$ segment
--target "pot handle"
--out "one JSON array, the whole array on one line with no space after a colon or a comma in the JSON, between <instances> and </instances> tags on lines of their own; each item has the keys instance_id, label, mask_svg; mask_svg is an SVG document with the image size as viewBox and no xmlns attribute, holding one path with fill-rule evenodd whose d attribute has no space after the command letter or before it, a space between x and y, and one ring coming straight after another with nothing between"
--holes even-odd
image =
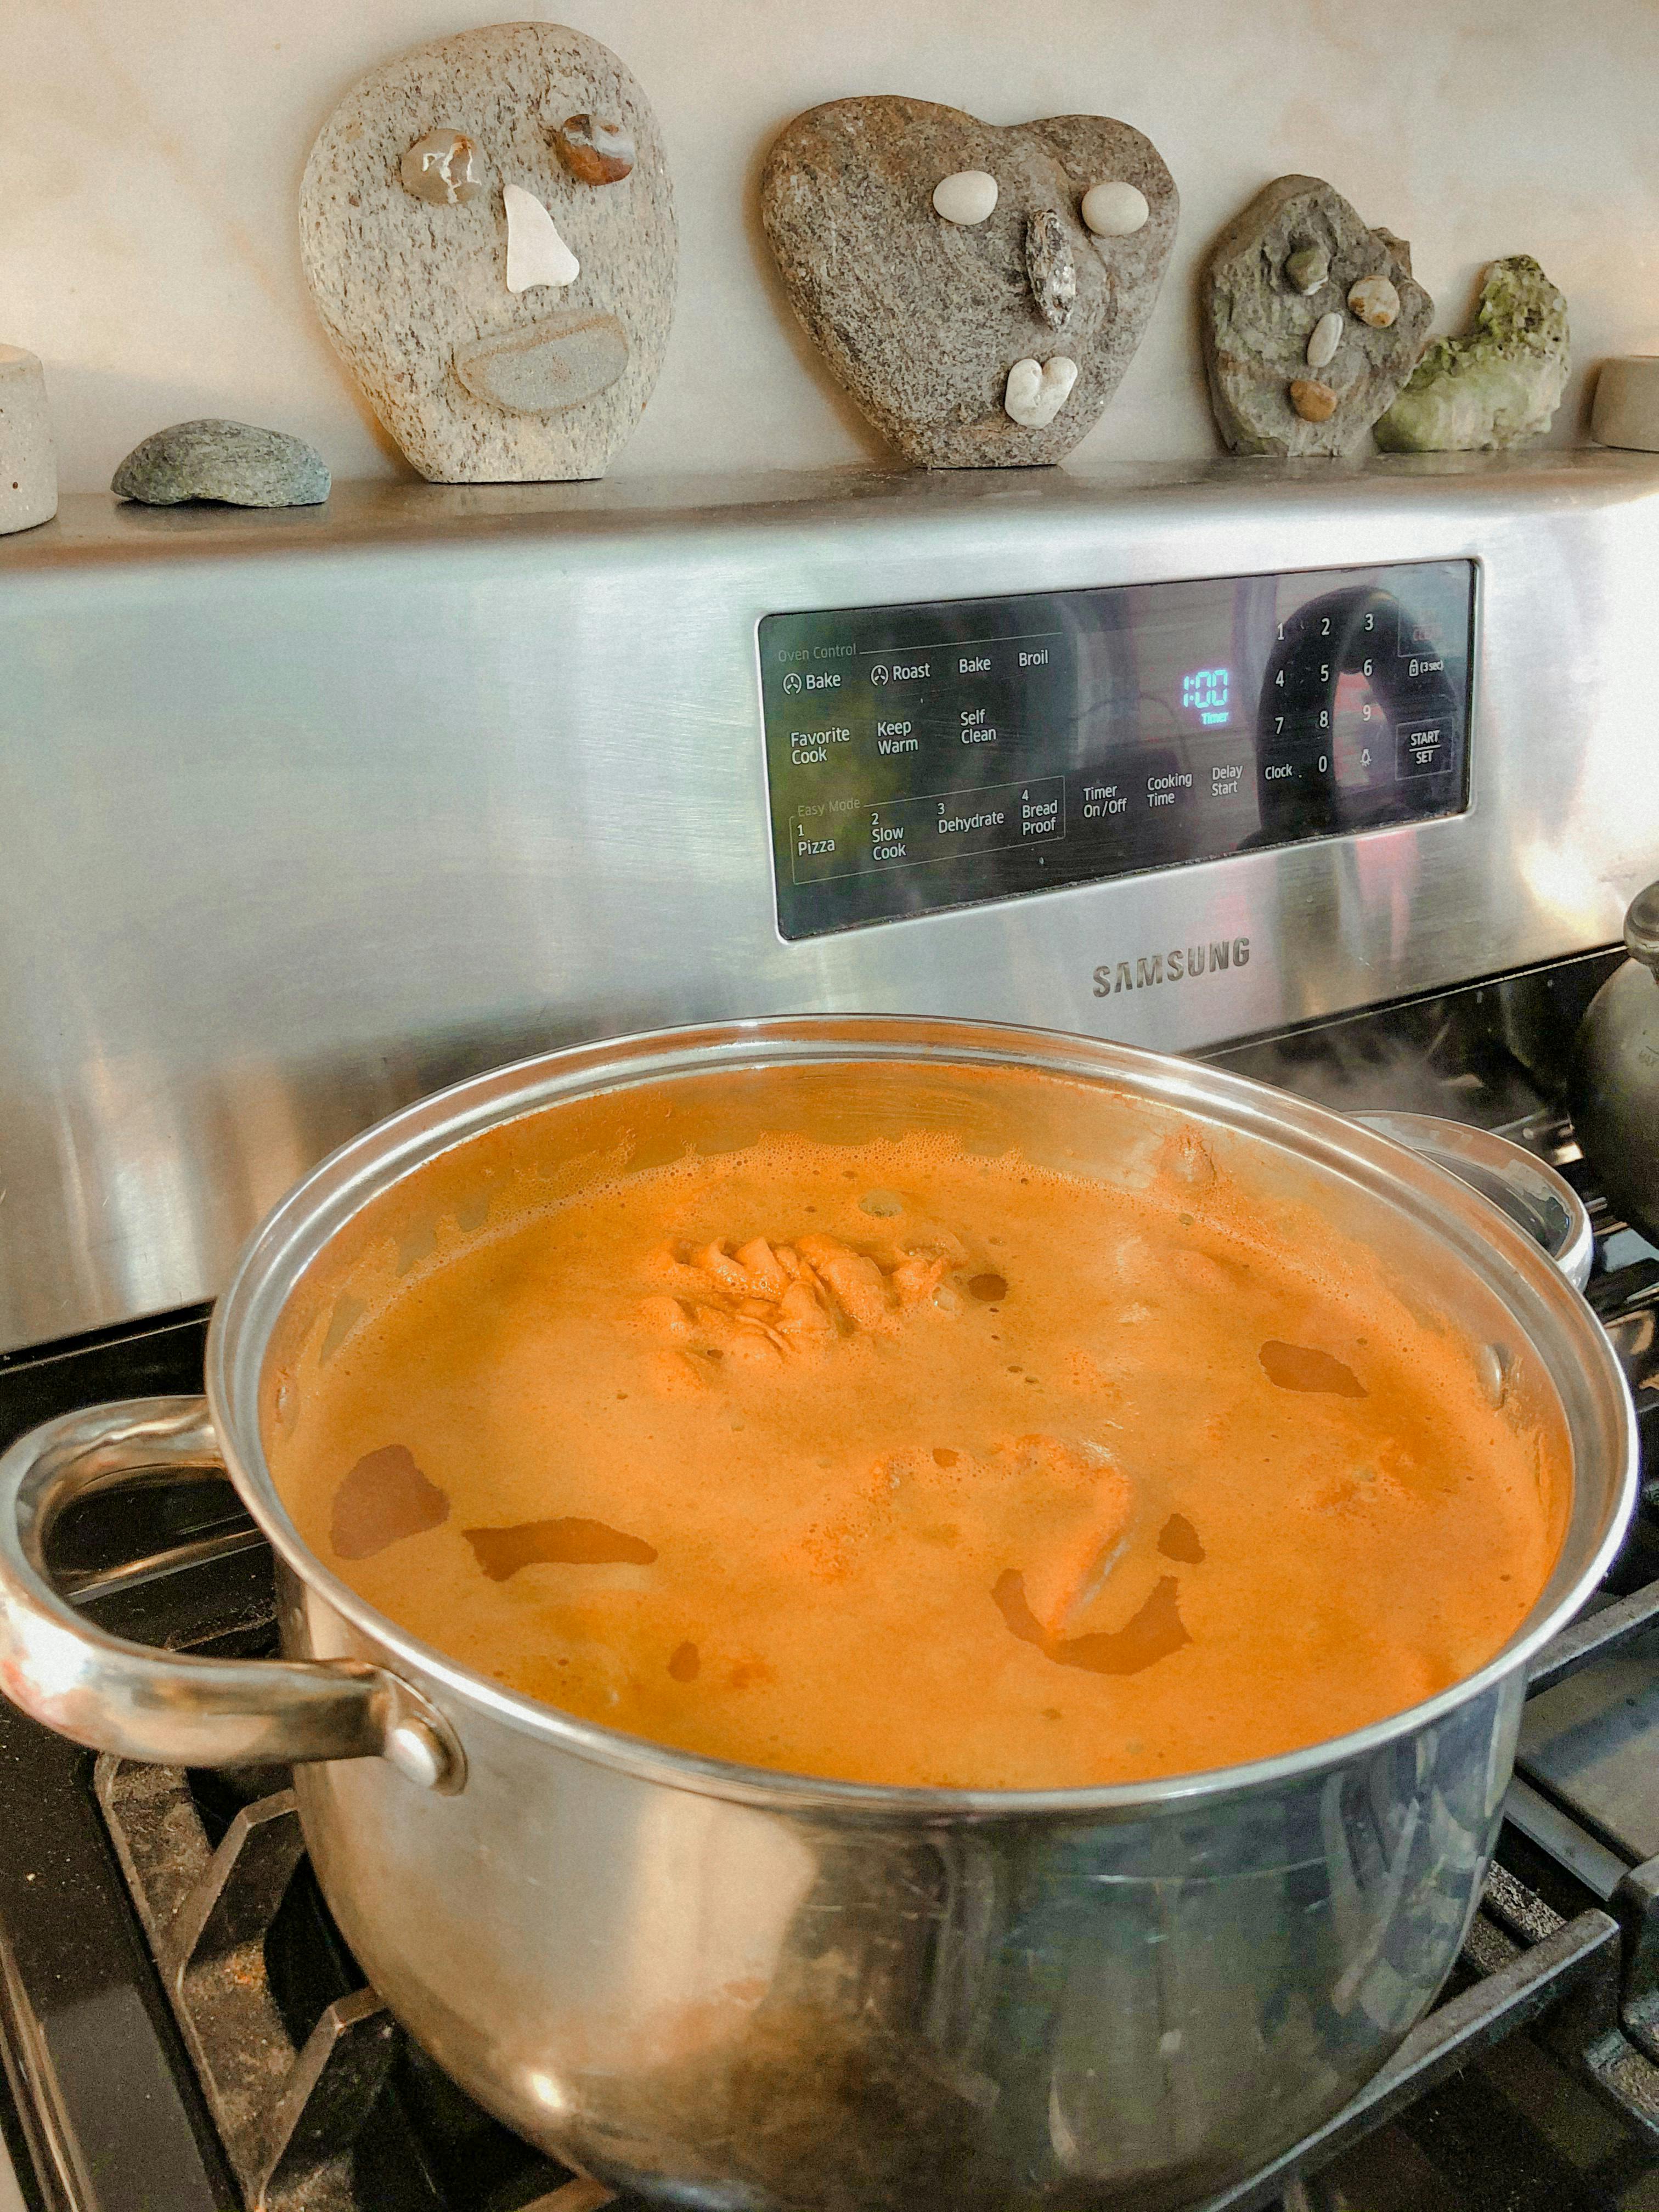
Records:
<instances>
[{"instance_id":1,"label":"pot handle","mask_svg":"<svg viewBox=\"0 0 1659 2212\"><path fill-rule=\"evenodd\" d=\"M1583 1292L1594 1267L1594 1229L1583 1201L1559 1172L1520 1146L1492 1132L1443 1117L1405 1112L1365 1111L1351 1118L1403 1146L1462 1181L1498 1206L1540 1244L1577 1291Z\"/></svg>"},{"instance_id":2,"label":"pot handle","mask_svg":"<svg viewBox=\"0 0 1659 2212\"><path fill-rule=\"evenodd\" d=\"M82 1744L142 1760L176 1765L219 1766L382 1757L415 1783L449 1795L464 1785L465 1758L447 1722L422 1695L394 1674L361 1661L222 1660L167 1652L108 1635L69 1604L51 1583L44 1556L55 1517L74 1500L128 1483L193 1478L223 1465L204 1399L179 1396L137 1399L73 1412L29 1431L0 1457L0 1690L36 1720Z\"/></svg>"}]
</instances>

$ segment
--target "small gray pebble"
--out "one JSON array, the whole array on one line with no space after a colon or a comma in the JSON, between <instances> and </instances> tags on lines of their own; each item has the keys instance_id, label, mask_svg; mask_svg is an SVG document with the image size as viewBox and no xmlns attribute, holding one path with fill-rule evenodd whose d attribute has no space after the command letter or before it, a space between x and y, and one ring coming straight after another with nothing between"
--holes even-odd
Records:
<instances>
[{"instance_id":1,"label":"small gray pebble","mask_svg":"<svg viewBox=\"0 0 1659 2212\"><path fill-rule=\"evenodd\" d=\"M150 435L136 447L116 471L110 488L118 497L160 507L199 499L252 508L318 504L329 497L331 472L320 456L302 441L283 433L229 420L202 419L176 424Z\"/></svg>"}]
</instances>

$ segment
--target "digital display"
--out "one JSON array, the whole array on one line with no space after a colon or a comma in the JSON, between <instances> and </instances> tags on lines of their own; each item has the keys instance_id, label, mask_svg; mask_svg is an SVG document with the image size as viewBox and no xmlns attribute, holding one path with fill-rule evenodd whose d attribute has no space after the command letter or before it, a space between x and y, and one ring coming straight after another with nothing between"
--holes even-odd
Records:
<instances>
[{"instance_id":1,"label":"digital display","mask_svg":"<svg viewBox=\"0 0 1659 2212\"><path fill-rule=\"evenodd\" d=\"M765 617L759 633L779 930L788 939L996 898L1456 813L1468 805L1468 732L1474 596L1473 562L1453 561Z\"/></svg>"}]
</instances>

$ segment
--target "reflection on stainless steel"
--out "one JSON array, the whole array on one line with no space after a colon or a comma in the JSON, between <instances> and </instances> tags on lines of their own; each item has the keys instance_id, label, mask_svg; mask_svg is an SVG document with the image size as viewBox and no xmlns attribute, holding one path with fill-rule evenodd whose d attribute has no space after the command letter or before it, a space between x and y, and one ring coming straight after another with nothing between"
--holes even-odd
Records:
<instances>
[{"instance_id":1,"label":"reflection on stainless steel","mask_svg":"<svg viewBox=\"0 0 1659 2212\"><path fill-rule=\"evenodd\" d=\"M0 545L0 731L8 840L1 876L0 1346L43 1339L215 1291L260 1212L327 1148L422 1091L524 1051L660 1024L807 1006L981 1014L1184 1049L1609 942L1659 843L1659 784L1641 766L1659 556L1659 461L1602 452L1382 462L1355 471L1231 462L1101 474L733 479L706 484L340 489L325 509L251 514L65 501L58 521ZM1458 819L1264 853L785 945L775 928L754 625L772 611L1464 556L1481 562L1472 811ZM1203 939L1249 940L1249 965L1096 998L1095 968Z\"/></svg>"},{"instance_id":2,"label":"reflection on stainless steel","mask_svg":"<svg viewBox=\"0 0 1659 2212\"><path fill-rule=\"evenodd\" d=\"M299 1765L293 1786L321 1887L373 1987L452 2075L525 2136L619 2188L643 2183L708 2206L1003 2207L1089 2197L1168 2209L1228 2186L1322 2124L1389 2057L1439 1987L1464 1941L1497 1832L1531 1655L1578 1607L1614 1549L1634 1496L1634 1423L1619 1369L1588 1310L1537 1249L1464 1188L1360 1127L1215 1071L1066 1036L907 1020L819 1018L744 1024L570 1051L416 1107L334 1158L270 1217L215 1317L207 1363L214 1425L242 1498L276 1549L283 1665L242 1699L272 1712L280 1677L313 1686L350 1662L423 1703L465 1752L465 1788L447 1795L416 1789L386 1757ZM1167 1115L1251 1156L1273 1190L1312 1195L1481 1341L1501 1333L1513 1366L1559 1395L1572 1445L1575 1496L1563 1556L1527 1623L1491 1665L1409 1715L1244 1769L1091 1790L1007 1793L895 1790L743 1770L611 1733L510 1693L416 1642L337 1582L299 1541L264 1465L261 1392L398 1215L466 1194L466 1135L635 1083L683 1078L675 1139L718 1150L783 1094L803 1127L826 1111L910 1127L919 1096L989 1139L1013 1136L981 1083L966 1107L956 1070L1049 1068L1100 1090L1069 1095L1048 1137L1082 1166ZM182 1668L46 1615L61 1663L83 1689L77 1732L97 1738L99 1694L125 1747L131 1686L143 1667ZM3 1547L0 1598L23 1626L10 1682L47 1719L38 1559ZM170 1717L175 1758L226 1757L206 1703ZM43 1448L37 1435L4 1463L15 1491ZM1019 1085L1019 1127L1045 1128Z\"/></svg>"}]
</instances>

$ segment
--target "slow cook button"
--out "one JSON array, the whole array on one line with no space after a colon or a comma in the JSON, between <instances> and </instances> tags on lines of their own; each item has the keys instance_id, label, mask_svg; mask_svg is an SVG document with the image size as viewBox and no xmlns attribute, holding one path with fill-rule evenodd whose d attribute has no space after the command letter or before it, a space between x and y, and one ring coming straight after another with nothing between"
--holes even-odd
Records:
<instances>
[{"instance_id":1,"label":"slow cook button","mask_svg":"<svg viewBox=\"0 0 1659 2212\"><path fill-rule=\"evenodd\" d=\"M1451 734L1444 716L1400 723L1396 728L1397 753L1396 771L1400 779L1438 775L1450 767Z\"/></svg>"}]
</instances>

